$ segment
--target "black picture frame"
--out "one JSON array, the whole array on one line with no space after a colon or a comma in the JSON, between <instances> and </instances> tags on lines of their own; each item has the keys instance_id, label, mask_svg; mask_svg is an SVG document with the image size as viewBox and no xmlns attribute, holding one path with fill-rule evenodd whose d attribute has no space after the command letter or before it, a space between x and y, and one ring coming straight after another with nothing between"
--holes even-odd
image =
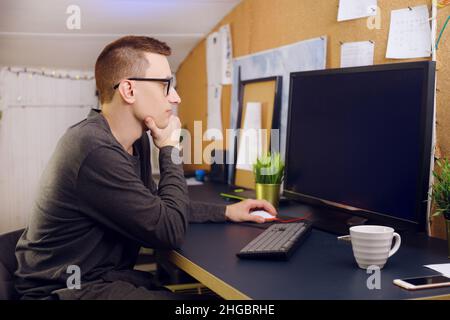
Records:
<instances>
[{"instance_id":1,"label":"black picture frame","mask_svg":"<svg viewBox=\"0 0 450 320\"><path fill-rule=\"evenodd\" d=\"M241 70L239 67L238 72L238 111L235 129L239 130L241 127L243 111L244 89L246 85L261 82L271 81L275 81L274 105L272 119L271 129L281 129L281 114L282 92L282 84L283 76L274 76L244 80L241 79ZM238 135L234 135L233 156L233 160L231 164L230 163L228 169L229 171L229 184L234 185L236 176L236 168L238 148ZM269 147L270 148L272 144L271 140ZM279 146L281 141L278 141Z\"/></svg>"}]
</instances>

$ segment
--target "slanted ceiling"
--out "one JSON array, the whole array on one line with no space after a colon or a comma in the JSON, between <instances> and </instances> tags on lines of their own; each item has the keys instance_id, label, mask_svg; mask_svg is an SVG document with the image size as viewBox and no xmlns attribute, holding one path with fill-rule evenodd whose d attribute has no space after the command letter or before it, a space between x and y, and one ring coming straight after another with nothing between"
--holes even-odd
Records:
<instances>
[{"instance_id":1,"label":"slanted ceiling","mask_svg":"<svg viewBox=\"0 0 450 320\"><path fill-rule=\"evenodd\" d=\"M92 70L98 54L105 45L123 35L131 34L152 36L166 42L171 46L173 54L169 59L174 72L189 53L206 34L241 0L76 0L41 0L37 1L23 0L0 0L0 66L26 66L88 70ZM70 15L66 12L69 5L77 5L80 9L81 25L79 30L71 30L66 27L66 22Z\"/></svg>"}]
</instances>

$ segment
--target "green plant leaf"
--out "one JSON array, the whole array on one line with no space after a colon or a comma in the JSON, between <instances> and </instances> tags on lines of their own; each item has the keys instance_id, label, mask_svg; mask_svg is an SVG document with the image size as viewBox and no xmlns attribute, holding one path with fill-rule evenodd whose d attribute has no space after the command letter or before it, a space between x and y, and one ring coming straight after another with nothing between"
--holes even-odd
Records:
<instances>
[{"instance_id":1,"label":"green plant leaf","mask_svg":"<svg viewBox=\"0 0 450 320\"><path fill-rule=\"evenodd\" d=\"M255 178L255 183L268 184L279 184L283 181L284 175L284 170L285 166L283 162L279 153L274 153L272 154L268 153L258 157L258 158L253 166L253 170Z\"/></svg>"},{"instance_id":2,"label":"green plant leaf","mask_svg":"<svg viewBox=\"0 0 450 320\"><path fill-rule=\"evenodd\" d=\"M436 167L433 172L433 176L435 179L433 185L431 189L431 197L437 209L433 216L450 213L450 163L448 159L444 158L436 161Z\"/></svg>"}]
</instances>

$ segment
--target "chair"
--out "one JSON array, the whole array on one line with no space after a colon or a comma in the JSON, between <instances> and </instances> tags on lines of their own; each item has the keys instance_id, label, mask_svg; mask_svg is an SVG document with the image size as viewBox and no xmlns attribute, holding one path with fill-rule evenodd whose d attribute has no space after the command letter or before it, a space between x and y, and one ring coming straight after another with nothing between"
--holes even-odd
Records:
<instances>
[{"instance_id":1,"label":"chair","mask_svg":"<svg viewBox=\"0 0 450 320\"><path fill-rule=\"evenodd\" d=\"M13 300L18 299L18 294L15 289L14 282L14 273L17 268L17 263L15 255L15 248L18 241L24 229L14 231L0 235L0 300Z\"/></svg>"},{"instance_id":2,"label":"chair","mask_svg":"<svg viewBox=\"0 0 450 320\"><path fill-rule=\"evenodd\" d=\"M14 282L14 273L17 269L17 262L15 254L16 245L20 237L24 231L24 229L22 229L0 235L0 300L15 300L19 299L19 294L16 292ZM192 283L188 281L185 278L193 279L186 275L180 274L181 270L180 270L171 276L171 284L165 287L176 293L192 293L215 296L209 289L198 283ZM154 269L156 265L153 256L147 257L142 257L142 253L136 267L137 270L149 271L148 268ZM157 271L158 281L162 280L161 274L161 270Z\"/></svg>"}]
</instances>

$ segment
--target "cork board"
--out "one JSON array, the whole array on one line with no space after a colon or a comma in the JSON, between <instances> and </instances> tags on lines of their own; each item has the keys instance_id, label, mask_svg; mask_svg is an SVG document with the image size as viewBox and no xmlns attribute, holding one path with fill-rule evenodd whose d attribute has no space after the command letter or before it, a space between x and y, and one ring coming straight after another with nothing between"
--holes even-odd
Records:
<instances>
[{"instance_id":1,"label":"cork board","mask_svg":"<svg viewBox=\"0 0 450 320\"><path fill-rule=\"evenodd\" d=\"M242 112L240 128L242 128L246 113L246 106L248 102L261 102L261 123L262 121L261 128L266 130L266 140L268 144L263 145L263 149L265 152L269 152L270 136L270 130L272 127L275 103L276 84L276 80L268 80L270 81L265 81L249 83L243 86ZM235 178L235 185L251 189L255 189L255 184L254 175L252 171L236 169Z\"/></svg>"},{"instance_id":2,"label":"cork board","mask_svg":"<svg viewBox=\"0 0 450 320\"><path fill-rule=\"evenodd\" d=\"M390 22L390 12L397 9L426 4L431 8L432 0L377 0L380 8L380 28L369 29L367 25L367 19L360 19L342 22L337 22L337 16L339 0L244 0L210 31L216 31L221 25L230 24L233 46L233 56L238 57L324 35L328 36L327 68L340 68L340 42L347 42L371 40L375 43L374 64L380 64L413 61L412 59L404 60L385 59ZM179 114L182 122L189 129L193 128L193 119L206 121L206 52L205 43L203 39L192 51L181 65L177 73L177 80L180 86L179 93L183 100ZM450 158L450 62L450 30L446 30L441 40L437 54L437 142L443 157ZM444 225L442 219L433 219L432 234L441 237L445 237ZM437 23L439 32L450 13L450 6L438 11ZM230 105L224 104L221 112L229 112ZM225 92L222 97L224 102L229 100ZM205 164L194 168L202 167L209 168ZM230 127L226 122L224 128Z\"/></svg>"}]
</instances>

